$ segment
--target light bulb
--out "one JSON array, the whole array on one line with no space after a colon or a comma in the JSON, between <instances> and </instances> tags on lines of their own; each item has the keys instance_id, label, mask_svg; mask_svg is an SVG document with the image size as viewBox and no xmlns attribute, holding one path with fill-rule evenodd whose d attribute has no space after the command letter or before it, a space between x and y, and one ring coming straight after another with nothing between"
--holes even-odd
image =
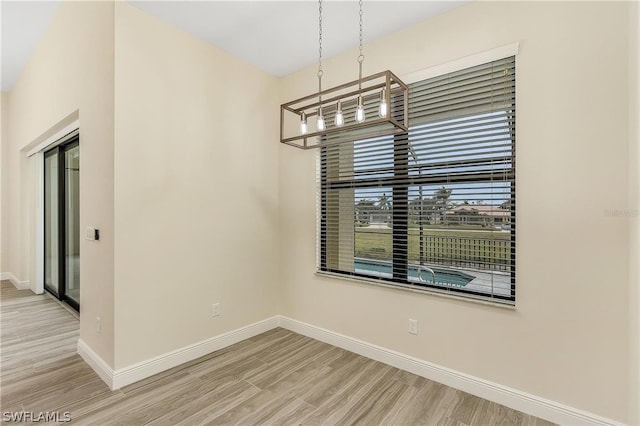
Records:
<instances>
[{"instance_id":1,"label":"light bulb","mask_svg":"<svg viewBox=\"0 0 640 426\"><path fill-rule=\"evenodd\" d=\"M317 130L321 131L324 130L325 130L325 122L324 117L322 113L322 108L319 108L318 110L317 125Z\"/></svg>"},{"instance_id":2,"label":"light bulb","mask_svg":"<svg viewBox=\"0 0 640 426\"><path fill-rule=\"evenodd\" d=\"M341 101L338 101L337 104L336 108L335 121L335 126L338 127L342 126L344 123L344 118L341 107Z\"/></svg>"},{"instance_id":3,"label":"light bulb","mask_svg":"<svg viewBox=\"0 0 640 426\"><path fill-rule=\"evenodd\" d=\"M380 118L386 118L387 114L387 105L385 93L385 89L382 89L381 94L381 98L378 110L378 114Z\"/></svg>"},{"instance_id":4,"label":"light bulb","mask_svg":"<svg viewBox=\"0 0 640 426\"><path fill-rule=\"evenodd\" d=\"M362 98L360 95L358 98L357 108L356 109L355 120L359 123L363 122L365 119L365 113L364 108L362 102Z\"/></svg>"},{"instance_id":5,"label":"light bulb","mask_svg":"<svg viewBox=\"0 0 640 426\"><path fill-rule=\"evenodd\" d=\"M379 110L378 113L379 117L384 118L387 116L387 105L385 100L382 100L379 106Z\"/></svg>"},{"instance_id":6,"label":"light bulb","mask_svg":"<svg viewBox=\"0 0 640 426\"><path fill-rule=\"evenodd\" d=\"M303 112L302 111L300 118L300 130L301 134L306 134L307 132L307 125L306 114Z\"/></svg>"}]
</instances>

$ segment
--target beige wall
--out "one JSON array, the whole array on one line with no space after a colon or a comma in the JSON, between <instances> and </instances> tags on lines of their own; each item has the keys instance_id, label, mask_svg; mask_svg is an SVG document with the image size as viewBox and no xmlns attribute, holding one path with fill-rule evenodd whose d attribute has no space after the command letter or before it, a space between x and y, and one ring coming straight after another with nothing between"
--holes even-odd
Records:
<instances>
[{"instance_id":1,"label":"beige wall","mask_svg":"<svg viewBox=\"0 0 640 426\"><path fill-rule=\"evenodd\" d=\"M514 42L521 43L517 63L517 257L517 307L516 311L334 279L314 276L316 257L315 153L280 147L280 188L281 266L285 301L283 313L294 318L488 380L613 419L626 421L629 414L629 220L607 215L605 210L625 210L628 205L628 105L629 3L480 2L471 4L366 45L365 75L391 67L399 76ZM327 87L357 76L356 51L325 61L323 82ZM281 101L295 98L315 89L315 67L311 67L281 80ZM407 333L407 318L419 319L420 333L417 337Z\"/></svg>"},{"instance_id":2,"label":"beige wall","mask_svg":"<svg viewBox=\"0 0 640 426\"><path fill-rule=\"evenodd\" d=\"M630 364L630 388L629 395L631 403L629 409L629 424L640 424L640 86L639 82L640 70L639 58L640 44L640 3L634 2L630 5L629 22L629 95L629 106L628 110L629 124L629 192L630 250L629 275L630 279L629 302L630 346L629 356Z\"/></svg>"},{"instance_id":3,"label":"beige wall","mask_svg":"<svg viewBox=\"0 0 640 426\"><path fill-rule=\"evenodd\" d=\"M278 314L281 290L278 280L278 129L277 80L220 50L126 4L119 2L116 6L116 56L115 60L116 102L115 166L116 286L116 368L121 368ZM211 304L220 302L221 316L211 318Z\"/></svg>"},{"instance_id":4,"label":"beige wall","mask_svg":"<svg viewBox=\"0 0 640 426\"><path fill-rule=\"evenodd\" d=\"M28 281L35 289L35 215L37 198L36 183L37 159L25 157L27 150L71 117L78 116L80 121L81 183L80 191L81 227L94 226L101 229L101 241L94 243L81 239L81 338L108 364L113 365L113 15L114 4L106 2L69 2L62 5L26 67L11 92L9 102L9 130L2 162L3 175L7 178L3 195L3 217L7 215L7 253L3 253L3 272L10 272L21 281ZM97 316L102 318L102 333L96 333L94 326Z\"/></svg>"},{"instance_id":5,"label":"beige wall","mask_svg":"<svg viewBox=\"0 0 640 426\"><path fill-rule=\"evenodd\" d=\"M9 92L2 91L0 94L0 273L7 272L4 265L7 265L8 251L8 237L7 216L4 212L8 205L3 196L7 192L5 188L8 182L6 177L8 170L3 161L5 154L5 150L8 149L8 108Z\"/></svg>"},{"instance_id":6,"label":"beige wall","mask_svg":"<svg viewBox=\"0 0 640 426\"><path fill-rule=\"evenodd\" d=\"M10 190L3 192L2 218L6 217L10 233L2 235L10 250L3 254L2 271L35 285L35 235L37 199L37 160L25 157L26 151L74 117L79 117L81 130L81 227L94 226L101 230L101 242L81 241L81 338L113 368L121 368L278 314L280 288L278 276L278 210L277 80L206 44L122 3L74 2L64 3L11 93L9 137L2 140L8 154L2 156L2 169ZM211 303L220 302L222 316L211 318ZM102 333L95 332L96 316L102 319Z\"/></svg>"}]
</instances>

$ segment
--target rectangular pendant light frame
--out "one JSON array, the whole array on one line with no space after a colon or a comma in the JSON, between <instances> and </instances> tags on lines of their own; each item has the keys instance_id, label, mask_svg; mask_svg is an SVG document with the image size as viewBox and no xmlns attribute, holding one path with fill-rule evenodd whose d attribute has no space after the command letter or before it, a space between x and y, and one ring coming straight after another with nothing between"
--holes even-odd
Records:
<instances>
[{"instance_id":1,"label":"rectangular pendant light frame","mask_svg":"<svg viewBox=\"0 0 640 426\"><path fill-rule=\"evenodd\" d=\"M312 94L296 100L282 104L280 110L280 142L289 145L303 149L311 149L345 142L408 132L408 87L395 75L391 71L387 70L363 78ZM386 89L384 94L387 105L387 114L383 119L376 114L362 122L347 123L346 114L353 115L358 97L361 96L365 105L373 99L379 101L381 89ZM293 130L286 131L286 123L300 122L300 115L305 112L307 120L316 118L319 106L321 107L327 124L325 130L301 134L298 126L293 126ZM341 101L343 113L345 114L345 124L338 127L334 125L333 120L328 120L327 114L334 114L337 101ZM318 101L322 95L322 102Z\"/></svg>"}]
</instances>

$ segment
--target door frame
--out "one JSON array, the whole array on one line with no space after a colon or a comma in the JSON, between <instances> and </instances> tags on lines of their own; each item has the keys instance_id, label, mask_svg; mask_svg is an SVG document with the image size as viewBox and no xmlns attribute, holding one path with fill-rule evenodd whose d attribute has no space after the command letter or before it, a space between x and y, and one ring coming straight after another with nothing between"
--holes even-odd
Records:
<instances>
[{"instance_id":1,"label":"door frame","mask_svg":"<svg viewBox=\"0 0 640 426\"><path fill-rule=\"evenodd\" d=\"M79 134L80 124L78 111L77 110L60 122L31 143L27 149L26 154L26 159L32 159L31 174L31 187L33 191L31 202L34 207L33 213L35 214L34 241L35 251L34 255L35 267L35 277L30 287L37 294L44 294L44 288L44 177L44 151L63 143L78 134Z\"/></svg>"}]
</instances>

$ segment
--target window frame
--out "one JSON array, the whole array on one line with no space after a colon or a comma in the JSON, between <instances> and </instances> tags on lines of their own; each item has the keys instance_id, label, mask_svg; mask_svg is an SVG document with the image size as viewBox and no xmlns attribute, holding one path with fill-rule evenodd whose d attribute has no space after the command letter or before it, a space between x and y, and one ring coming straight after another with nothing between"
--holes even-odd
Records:
<instances>
[{"instance_id":1,"label":"window frame","mask_svg":"<svg viewBox=\"0 0 640 426\"><path fill-rule=\"evenodd\" d=\"M425 282L417 283L408 280L407 273L410 265L408 253L409 249L409 200L408 196L411 187L421 185L443 185L452 183L448 174L433 176L427 174L409 175L409 149L411 125L408 132L390 136L393 140L393 176L359 178L355 176L348 180L329 182L327 162L328 152L332 147L324 147L319 150L319 227L318 274L326 274L359 281L379 283L394 288L407 289L429 293L444 294L466 300L477 300L485 302L496 302L500 305L510 306L515 305L516 297L516 145L515 112L515 85L514 88L512 113L505 118L510 133L511 153L511 167L507 170L508 178L502 181L510 183L510 234L509 238L510 262L510 296L489 293L461 288L451 288ZM378 187L391 187L394 210L392 216L392 278L371 275L350 271L328 268L327 226L328 227L327 195L329 190L373 188ZM459 183L487 183L487 176L474 177L466 176ZM497 172L505 175L505 171L491 171L490 176Z\"/></svg>"}]
</instances>

